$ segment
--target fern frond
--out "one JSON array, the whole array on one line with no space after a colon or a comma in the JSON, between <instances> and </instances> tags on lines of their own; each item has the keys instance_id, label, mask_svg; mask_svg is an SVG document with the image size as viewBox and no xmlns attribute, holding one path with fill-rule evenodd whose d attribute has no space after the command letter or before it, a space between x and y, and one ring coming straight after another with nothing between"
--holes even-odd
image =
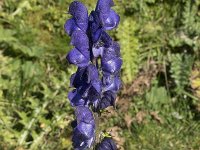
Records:
<instances>
[{"instance_id":1,"label":"fern frond","mask_svg":"<svg viewBox=\"0 0 200 150\"><path fill-rule=\"evenodd\" d=\"M172 54L170 60L171 65L170 70L171 76L174 80L175 86L176 84L176 89L179 94L183 91L184 91L184 88L188 85L189 81L189 77L191 72L193 61L193 57L190 55L176 54Z\"/></svg>"},{"instance_id":2,"label":"fern frond","mask_svg":"<svg viewBox=\"0 0 200 150\"><path fill-rule=\"evenodd\" d=\"M136 27L136 22L131 18L126 18L121 24L119 27L117 32L117 36L119 40L121 46L122 52L123 61L124 61L122 69L122 79L125 83L129 83L133 80L135 76L138 71L139 57L139 44L138 39L135 35Z\"/></svg>"},{"instance_id":3,"label":"fern frond","mask_svg":"<svg viewBox=\"0 0 200 150\"><path fill-rule=\"evenodd\" d=\"M183 11L183 15L182 22L184 26L184 30L189 34L191 35L194 34L200 34L200 29L199 31L200 26L200 22L198 21L200 21L198 15L199 17L198 13L198 9L199 5L198 2L187 0L185 2L184 10Z\"/></svg>"}]
</instances>

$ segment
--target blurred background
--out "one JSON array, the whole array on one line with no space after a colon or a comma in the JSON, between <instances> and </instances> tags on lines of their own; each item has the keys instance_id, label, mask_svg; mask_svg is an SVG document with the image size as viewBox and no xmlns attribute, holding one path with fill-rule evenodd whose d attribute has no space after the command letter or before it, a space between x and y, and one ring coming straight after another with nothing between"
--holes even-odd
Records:
<instances>
[{"instance_id":1,"label":"blurred background","mask_svg":"<svg viewBox=\"0 0 200 150\"><path fill-rule=\"evenodd\" d=\"M122 56L124 61L121 75L123 82L123 86L117 98L116 109L110 108L103 113L100 122L100 129L109 131L117 143L120 150L200 150L200 0L115 0L115 10L121 15L121 21L118 29L110 32L113 38L120 43ZM70 123L74 119L73 110L67 99L67 94L69 90L69 77L77 70L74 66L68 64L65 58L68 51L72 48L69 44L71 39L65 34L63 26L65 22L71 16L67 13L68 7L72 0L1 0L0 3L0 150L23 150L27 149L34 150L66 150L71 149L71 138L72 130ZM82 0L83 3L87 5L89 12L95 8L96 0Z\"/></svg>"}]
</instances>

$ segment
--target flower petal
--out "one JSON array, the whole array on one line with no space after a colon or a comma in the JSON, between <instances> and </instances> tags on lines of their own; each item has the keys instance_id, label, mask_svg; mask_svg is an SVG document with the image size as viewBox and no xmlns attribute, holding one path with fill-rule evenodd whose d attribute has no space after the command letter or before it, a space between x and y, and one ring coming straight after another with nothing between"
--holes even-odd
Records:
<instances>
[{"instance_id":1,"label":"flower petal","mask_svg":"<svg viewBox=\"0 0 200 150\"><path fill-rule=\"evenodd\" d=\"M118 43L116 42L112 42L112 45L110 47L106 48L105 49L103 53L102 59L105 61L107 61L113 59L117 57L121 57L120 54L120 47Z\"/></svg>"},{"instance_id":2,"label":"flower petal","mask_svg":"<svg viewBox=\"0 0 200 150\"><path fill-rule=\"evenodd\" d=\"M98 99L100 99L101 94L99 90L98 92L94 86L91 86L88 94L88 100L89 100L91 104Z\"/></svg>"},{"instance_id":3,"label":"flower petal","mask_svg":"<svg viewBox=\"0 0 200 150\"><path fill-rule=\"evenodd\" d=\"M72 140L74 148L76 149L76 148L81 150L85 150L85 148L90 148L93 141L94 141L95 127L90 124L86 124L88 123L81 122L80 125L79 123L75 129L74 128Z\"/></svg>"},{"instance_id":4,"label":"flower petal","mask_svg":"<svg viewBox=\"0 0 200 150\"><path fill-rule=\"evenodd\" d=\"M86 107L82 106L78 106L75 111L76 119L77 121L75 125L76 127L74 128L72 140L74 148L77 149L86 150L84 149L90 148L94 140L95 134L95 123L93 115L90 109Z\"/></svg>"},{"instance_id":5,"label":"flower petal","mask_svg":"<svg viewBox=\"0 0 200 150\"><path fill-rule=\"evenodd\" d=\"M118 76L114 77L110 75L111 76L103 76L103 82L102 80L103 84L103 90L106 91L111 91L116 92L120 89L121 85L121 81L119 77Z\"/></svg>"},{"instance_id":6,"label":"flower petal","mask_svg":"<svg viewBox=\"0 0 200 150\"><path fill-rule=\"evenodd\" d=\"M97 67L91 64L87 67L87 72L86 72L88 79L87 79L89 84L89 82L92 82L99 79L98 70L99 69L95 68Z\"/></svg>"},{"instance_id":7,"label":"flower petal","mask_svg":"<svg viewBox=\"0 0 200 150\"><path fill-rule=\"evenodd\" d=\"M97 31L92 33L92 39L93 43L95 43L99 40L101 36L103 31L102 28L99 28Z\"/></svg>"},{"instance_id":8,"label":"flower petal","mask_svg":"<svg viewBox=\"0 0 200 150\"><path fill-rule=\"evenodd\" d=\"M85 5L78 1L75 1L71 3L69 8L69 12L73 17L76 22L76 23L81 30L85 32L87 31L88 25L88 12L86 7L85 6Z\"/></svg>"},{"instance_id":9,"label":"flower petal","mask_svg":"<svg viewBox=\"0 0 200 150\"><path fill-rule=\"evenodd\" d=\"M100 13L105 13L109 12L110 8L115 5L114 4L113 0L98 0L97 5L95 10L98 11L102 12Z\"/></svg>"},{"instance_id":10,"label":"flower petal","mask_svg":"<svg viewBox=\"0 0 200 150\"><path fill-rule=\"evenodd\" d=\"M117 147L115 143L112 139L112 138L105 137L99 145L98 145L96 150L117 150Z\"/></svg>"},{"instance_id":11,"label":"flower petal","mask_svg":"<svg viewBox=\"0 0 200 150\"><path fill-rule=\"evenodd\" d=\"M88 13L87 9L84 4L78 1L75 1L71 3L69 9L69 13L75 18L76 22L78 22L82 23L87 22L88 18Z\"/></svg>"},{"instance_id":12,"label":"flower petal","mask_svg":"<svg viewBox=\"0 0 200 150\"><path fill-rule=\"evenodd\" d=\"M100 21L98 15L98 13L94 11L92 11L89 17L89 25L92 37L93 44L94 43L96 43L100 38L101 34L103 30L102 29L102 25L101 27Z\"/></svg>"},{"instance_id":13,"label":"flower petal","mask_svg":"<svg viewBox=\"0 0 200 150\"><path fill-rule=\"evenodd\" d=\"M85 75L84 75L87 68L88 67L79 67L76 72L77 73L72 74L71 78L70 79L70 86L73 87L78 88L87 82L86 81Z\"/></svg>"},{"instance_id":14,"label":"flower petal","mask_svg":"<svg viewBox=\"0 0 200 150\"><path fill-rule=\"evenodd\" d=\"M117 57L108 61L106 61L102 59L101 63L102 65L102 69L104 73L113 74L118 73L122 65L122 61L121 58Z\"/></svg>"},{"instance_id":15,"label":"flower petal","mask_svg":"<svg viewBox=\"0 0 200 150\"><path fill-rule=\"evenodd\" d=\"M75 112L76 118L78 123L82 122L86 123L91 124L94 126L95 124L93 115L91 111L88 107L81 106L77 106L75 110Z\"/></svg>"},{"instance_id":16,"label":"flower petal","mask_svg":"<svg viewBox=\"0 0 200 150\"><path fill-rule=\"evenodd\" d=\"M101 90L101 82L98 80L96 80L91 83L95 90L100 94Z\"/></svg>"},{"instance_id":17,"label":"flower petal","mask_svg":"<svg viewBox=\"0 0 200 150\"><path fill-rule=\"evenodd\" d=\"M95 45L92 49L93 56L96 58L102 56L103 56L104 47L95 47Z\"/></svg>"},{"instance_id":18,"label":"flower petal","mask_svg":"<svg viewBox=\"0 0 200 150\"><path fill-rule=\"evenodd\" d=\"M76 73L72 75L70 81L70 85L76 87L74 88L79 88L79 87L84 85L85 84L89 84L93 82L97 82L99 79L98 71L96 67L92 64L90 64L86 67L80 67L78 68Z\"/></svg>"},{"instance_id":19,"label":"flower petal","mask_svg":"<svg viewBox=\"0 0 200 150\"><path fill-rule=\"evenodd\" d=\"M86 137L84 138L91 139L89 138L93 137L94 133L94 126L92 124L88 124L83 122L81 122L77 125L77 129Z\"/></svg>"},{"instance_id":20,"label":"flower petal","mask_svg":"<svg viewBox=\"0 0 200 150\"><path fill-rule=\"evenodd\" d=\"M90 29L92 32L96 32L100 27L101 29L100 25L100 21L98 15L98 13L94 11L92 11L89 16L89 23Z\"/></svg>"},{"instance_id":21,"label":"flower petal","mask_svg":"<svg viewBox=\"0 0 200 150\"><path fill-rule=\"evenodd\" d=\"M103 97L101 99L98 103L97 110L101 110L106 108L110 106L114 106L115 101L116 97L116 94L114 92L110 91L107 91L103 93Z\"/></svg>"},{"instance_id":22,"label":"flower petal","mask_svg":"<svg viewBox=\"0 0 200 150\"><path fill-rule=\"evenodd\" d=\"M68 20L67 20L64 26L66 34L67 33L70 37L71 35L74 31L80 30L80 29L77 25L74 19L72 18Z\"/></svg>"},{"instance_id":23,"label":"flower petal","mask_svg":"<svg viewBox=\"0 0 200 150\"><path fill-rule=\"evenodd\" d=\"M86 102L77 91L78 90L72 90L72 91L68 93L68 99L69 99L71 104L73 107L76 106L84 106Z\"/></svg>"},{"instance_id":24,"label":"flower petal","mask_svg":"<svg viewBox=\"0 0 200 150\"><path fill-rule=\"evenodd\" d=\"M89 40L87 36L87 34L86 34L81 30L76 30L78 31L74 31L71 37L71 44L81 51L83 54L84 56L84 52L87 51L88 51L89 47Z\"/></svg>"},{"instance_id":25,"label":"flower petal","mask_svg":"<svg viewBox=\"0 0 200 150\"><path fill-rule=\"evenodd\" d=\"M103 26L105 30L111 30L117 27L119 23L120 19L119 15L113 10L110 10L109 14L105 16L101 15L100 16Z\"/></svg>"},{"instance_id":26,"label":"flower petal","mask_svg":"<svg viewBox=\"0 0 200 150\"><path fill-rule=\"evenodd\" d=\"M102 37L100 37L102 42L103 42L105 47L109 47L113 44L111 43L113 42L111 37L104 31L102 31L101 36Z\"/></svg>"},{"instance_id":27,"label":"flower petal","mask_svg":"<svg viewBox=\"0 0 200 150\"><path fill-rule=\"evenodd\" d=\"M78 49L75 48L73 49L68 53L67 57L66 57L69 63L74 64L80 67L84 67L88 65L89 63L89 58L85 57L86 56L82 54ZM89 54L89 51L88 52Z\"/></svg>"}]
</instances>

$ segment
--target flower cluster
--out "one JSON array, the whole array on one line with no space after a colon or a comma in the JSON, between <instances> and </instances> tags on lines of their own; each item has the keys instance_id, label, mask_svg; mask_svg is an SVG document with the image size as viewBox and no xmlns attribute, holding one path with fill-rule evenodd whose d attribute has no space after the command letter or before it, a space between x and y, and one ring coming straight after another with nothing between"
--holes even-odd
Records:
<instances>
[{"instance_id":1,"label":"flower cluster","mask_svg":"<svg viewBox=\"0 0 200 150\"><path fill-rule=\"evenodd\" d=\"M110 8L114 5L113 0L98 0L97 5L95 10L88 15L87 9L81 2L77 1L72 2L69 8L69 12L73 17L67 21L64 26L65 30L71 38L71 43L69 43L75 47L67 54L67 59L69 63L76 65L78 67L77 72L71 75L70 82L70 86L74 89L68 93L68 97L72 106L76 108L76 116L77 118L74 124L74 132L72 141L75 149L84 149L90 147L94 140L95 127L94 118L91 111L88 107L92 106L93 110L98 112L103 109L109 106L114 106L116 95L121 85L120 76L120 71L122 63L120 52L120 48L118 43L113 41L106 31L116 28L118 26L120 18L118 14Z\"/></svg>"}]
</instances>

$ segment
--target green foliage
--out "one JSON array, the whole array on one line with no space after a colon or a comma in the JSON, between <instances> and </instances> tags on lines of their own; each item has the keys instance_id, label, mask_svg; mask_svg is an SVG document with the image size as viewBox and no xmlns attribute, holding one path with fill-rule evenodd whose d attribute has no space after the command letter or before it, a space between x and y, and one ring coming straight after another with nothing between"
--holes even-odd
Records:
<instances>
[{"instance_id":1,"label":"green foliage","mask_svg":"<svg viewBox=\"0 0 200 150\"><path fill-rule=\"evenodd\" d=\"M200 2L198 1L187 1L187 0L183 3L185 3L184 7L184 11L182 13L183 18L182 19L183 27L186 32L190 35L196 34L194 33L200 34L199 28L200 28L199 16L198 11L199 4Z\"/></svg>"},{"instance_id":2,"label":"green foliage","mask_svg":"<svg viewBox=\"0 0 200 150\"><path fill-rule=\"evenodd\" d=\"M200 0L139 0L126 1L116 0L114 9L120 14L121 20L119 27L116 31L112 32L112 36L120 43L123 60L122 77L124 84L124 88L118 100L116 115L113 117L106 118L110 113L106 114L105 121L99 123L104 128L110 126L119 129L119 137L126 140L119 140L116 135L114 137L118 144L125 149L175 149L199 149L200 131L199 123L200 119L199 94L199 66L200 58ZM68 90L70 76L76 69L67 64L65 58L66 53L71 49L69 37L64 32L63 25L68 17L67 8L72 0L7 0L5 1L0 1L0 116L0 149L29 149L36 150L71 149L71 128L70 123L73 118L73 112L66 97ZM89 1L81 0L88 6L90 11L94 8L96 0ZM135 96L140 93L129 94L132 88L136 91L144 90L141 95ZM143 120L138 123L138 117ZM119 144L124 141L123 145ZM125 116L129 116L128 120Z\"/></svg>"},{"instance_id":3,"label":"green foliage","mask_svg":"<svg viewBox=\"0 0 200 150\"><path fill-rule=\"evenodd\" d=\"M120 25L118 29L117 30L117 38L119 39L121 47L121 51L123 60L122 77L123 81L126 83L130 83L135 77L138 71L139 65L140 60L138 59L139 57L139 45L137 37L135 36L135 32L137 28L136 25L136 23L130 18L126 18Z\"/></svg>"},{"instance_id":4,"label":"green foliage","mask_svg":"<svg viewBox=\"0 0 200 150\"><path fill-rule=\"evenodd\" d=\"M162 108L169 107L170 103L169 101L169 97L168 97L166 89L163 87L158 87L154 86L146 95L146 99L148 102L149 107L155 111L159 111L161 107Z\"/></svg>"},{"instance_id":5,"label":"green foliage","mask_svg":"<svg viewBox=\"0 0 200 150\"><path fill-rule=\"evenodd\" d=\"M66 52L70 49L64 42L68 41L64 35L63 26L65 19L63 2L49 4L47 1L42 3L35 1L21 1L18 3L14 3L14 1L5 1L2 8L4 10L1 14L0 37L1 62L0 75L0 88L1 92L0 107L0 137L2 142L0 144L1 149L10 149L20 147L34 149L49 149L49 147L71 147L70 139L59 140L55 137L61 134L63 138L70 133L70 129L65 129L72 119L70 116L72 113L69 104L66 100L66 90L70 80L66 80L70 77L71 68L68 68L63 58ZM46 6L49 5L49 9L42 11L39 8ZM46 141L55 141L46 145L42 145ZM63 142L69 144L62 146Z\"/></svg>"},{"instance_id":6,"label":"green foliage","mask_svg":"<svg viewBox=\"0 0 200 150\"><path fill-rule=\"evenodd\" d=\"M173 78L176 85L176 89L178 94L180 94L189 83L189 75L190 77L193 61L193 59L191 55L176 54L172 54L170 57L169 55L170 59L171 66L170 69L171 77Z\"/></svg>"}]
</instances>

